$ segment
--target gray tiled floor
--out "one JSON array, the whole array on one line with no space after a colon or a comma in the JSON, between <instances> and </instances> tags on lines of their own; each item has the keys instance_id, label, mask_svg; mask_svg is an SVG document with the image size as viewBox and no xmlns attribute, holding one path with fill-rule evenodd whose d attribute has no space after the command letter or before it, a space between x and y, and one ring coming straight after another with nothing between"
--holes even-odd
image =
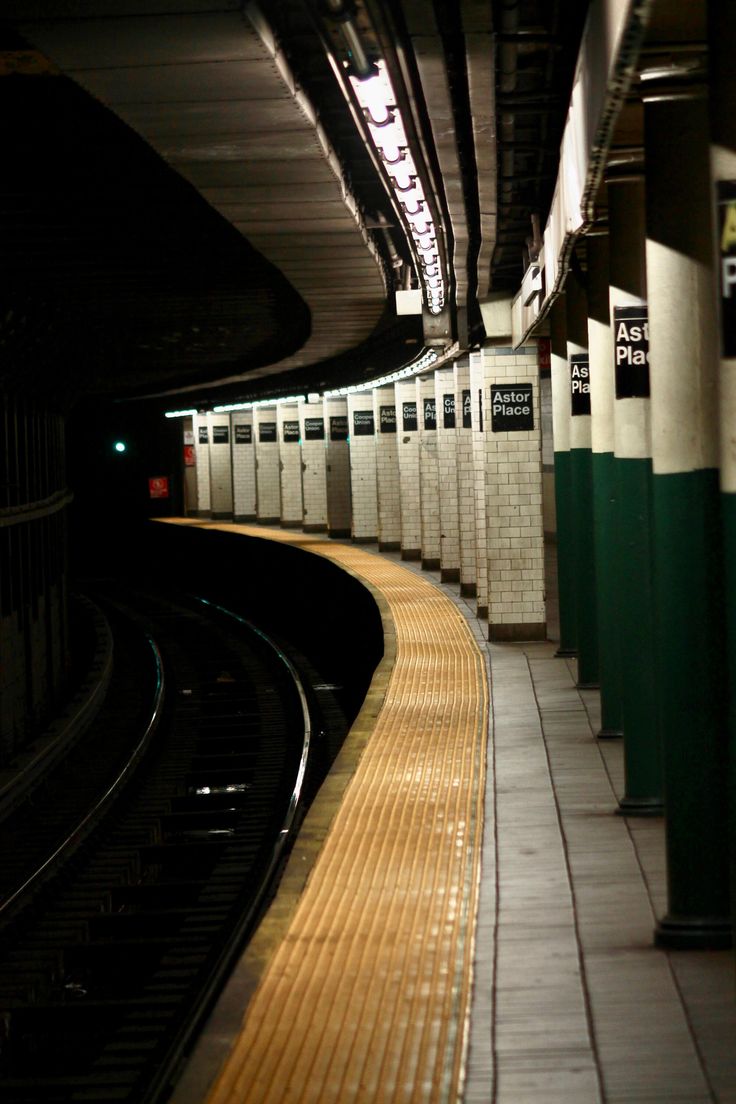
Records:
<instances>
[{"instance_id":1,"label":"gray tiled floor","mask_svg":"<svg viewBox=\"0 0 736 1104\"><path fill-rule=\"evenodd\" d=\"M487 821L465 1104L736 1104L736 996L731 952L666 952L653 948L652 934L656 919L667 908L663 820L623 818L615 813L623 788L622 743L595 739L600 723L597 693L575 689L575 661L556 658L553 642L494 646L486 643L486 624L476 619L472 603L457 597L455 587L444 586L487 651L493 714L488 766Z\"/></svg>"}]
</instances>

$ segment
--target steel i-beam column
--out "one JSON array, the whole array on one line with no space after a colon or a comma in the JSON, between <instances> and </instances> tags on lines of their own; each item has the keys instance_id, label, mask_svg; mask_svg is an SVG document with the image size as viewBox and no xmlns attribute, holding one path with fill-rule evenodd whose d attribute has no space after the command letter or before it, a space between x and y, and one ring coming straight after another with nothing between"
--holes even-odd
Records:
<instances>
[{"instance_id":1,"label":"steel i-beam column","mask_svg":"<svg viewBox=\"0 0 736 1104\"><path fill-rule=\"evenodd\" d=\"M588 237L588 334L590 365L590 392L592 427L593 509L595 533L595 562L597 602L601 728L597 735L601 738L621 737L623 730L622 716L616 560L612 553L617 541L614 442L615 378L609 302L609 240L607 235Z\"/></svg>"},{"instance_id":2,"label":"steel i-beam column","mask_svg":"<svg viewBox=\"0 0 736 1104\"><path fill-rule=\"evenodd\" d=\"M591 435L590 372L588 345L587 304L585 292L574 269L567 276L566 289L568 384L570 392L570 470L574 548L573 553L576 619L578 687L591 689L598 687L598 630L597 626Z\"/></svg>"},{"instance_id":3,"label":"steel i-beam column","mask_svg":"<svg viewBox=\"0 0 736 1104\"><path fill-rule=\"evenodd\" d=\"M615 479L617 539L613 550L618 606L618 626L624 741L625 793L619 808L625 815L657 815L663 812L661 750L655 689L654 620L651 533L651 446L645 258L644 179L634 175L609 181L610 259L610 312L614 334L615 401L614 405Z\"/></svg>"},{"instance_id":4,"label":"steel i-beam column","mask_svg":"<svg viewBox=\"0 0 736 1104\"><path fill-rule=\"evenodd\" d=\"M645 101L645 134L647 171L647 275L649 302L653 470L653 526L658 698L663 741L668 879L668 913L657 925L656 942L671 947L722 947L730 944L727 839L727 757L722 558L718 484L717 325L711 218L707 104L703 92L686 99L658 87L655 99Z\"/></svg>"},{"instance_id":5,"label":"steel i-beam column","mask_svg":"<svg viewBox=\"0 0 736 1104\"><path fill-rule=\"evenodd\" d=\"M561 299L553 305L550 313L552 402L556 516L557 520L557 562L560 642L557 655L567 657L577 655L577 636L572 491L570 445L570 387L567 357L565 300Z\"/></svg>"}]
</instances>

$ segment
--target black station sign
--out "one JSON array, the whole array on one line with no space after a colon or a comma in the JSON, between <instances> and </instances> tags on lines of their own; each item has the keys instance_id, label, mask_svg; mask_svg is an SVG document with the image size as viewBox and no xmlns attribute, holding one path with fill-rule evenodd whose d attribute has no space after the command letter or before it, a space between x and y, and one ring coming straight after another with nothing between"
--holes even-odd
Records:
<instances>
[{"instance_id":1,"label":"black station sign","mask_svg":"<svg viewBox=\"0 0 736 1104\"><path fill-rule=\"evenodd\" d=\"M402 423L404 432L418 431L417 402L404 402L402 408Z\"/></svg>"},{"instance_id":2,"label":"black station sign","mask_svg":"<svg viewBox=\"0 0 736 1104\"><path fill-rule=\"evenodd\" d=\"M282 423L282 431L283 441L286 443L298 443L300 439L300 429L298 420L289 420Z\"/></svg>"},{"instance_id":3,"label":"black station sign","mask_svg":"<svg viewBox=\"0 0 736 1104\"><path fill-rule=\"evenodd\" d=\"M346 441L348 438L348 419L346 415L334 415L330 417L330 441Z\"/></svg>"},{"instance_id":4,"label":"black station sign","mask_svg":"<svg viewBox=\"0 0 736 1104\"><path fill-rule=\"evenodd\" d=\"M258 439L260 443L269 443L277 441L277 422L261 422L258 427Z\"/></svg>"},{"instance_id":5,"label":"black station sign","mask_svg":"<svg viewBox=\"0 0 736 1104\"><path fill-rule=\"evenodd\" d=\"M209 441L208 428L207 426L198 426L198 440L199 444L208 444Z\"/></svg>"},{"instance_id":6,"label":"black station sign","mask_svg":"<svg viewBox=\"0 0 736 1104\"><path fill-rule=\"evenodd\" d=\"M307 417L304 421L304 436L305 440L325 440L325 427L324 418L320 417Z\"/></svg>"},{"instance_id":7,"label":"black station sign","mask_svg":"<svg viewBox=\"0 0 736 1104\"><path fill-rule=\"evenodd\" d=\"M719 246L721 317L721 353L724 358L736 358L736 181L719 181L717 185L717 203Z\"/></svg>"},{"instance_id":8,"label":"black station sign","mask_svg":"<svg viewBox=\"0 0 736 1104\"><path fill-rule=\"evenodd\" d=\"M591 414L590 379L589 357L586 352L582 354L571 354L570 359L571 385L571 414L575 416Z\"/></svg>"},{"instance_id":9,"label":"black station sign","mask_svg":"<svg viewBox=\"0 0 736 1104\"><path fill-rule=\"evenodd\" d=\"M443 395L443 429L454 429L456 425L455 406L455 397L453 393Z\"/></svg>"},{"instance_id":10,"label":"black station sign","mask_svg":"<svg viewBox=\"0 0 736 1104\"><path fill-rule=\"evenodd\" d=\"M437 419L436 400L433 398L425 398L423 401L423 421L425 430L436 430L437 426Z\"/></svg>"},{"instance_id":11,"label":"black station sign","mask_svg":"<svg viewBox=\"0 0 736 1104\"><path fill-rule=\"evenodd\" d=\"M396 409L395 405L380 405L380 433L391 433L395 434L397 431L397 422Z\"/></svg>"},{"instance_id":12,"label":"black station sign","mask_svg":"<svg viewBox=\"0 0 736 1104\"><path fill-rule=\"evenodd\" d=\"M471 392L469 389L462 391L462 427L468 429L472 428L472 415Z\"/></svg>"},{"instance_id":13,"label":"black station sign","mask_svg":"<svg viewBox=\"0 0 736 1104\"><path fill-rule=\"evenodd\" d=\"M479 413L479 429L482 434L484 427L483 398L483 392L481 387L478 391Z\"/></svg>"},{"instance_id":14,"label":"black station sign","mask_svg":"<svg viewBox=\"0 0 736 1104\"><path fill-rule=\"evenodd\" d=\"M648 310L646 305L624 307L614 306L615 378L617 399L634 397L645 398L650 397Z\"/></svg>"},{"instance_id":15,"label":"black station sign","mask_svg":"<svg viewBox=\"0 0 736 1104\"><path fill-rule=\"evenodd\" d=\"M225 425L215 425L213 428L213 444L229 444L229 426Z\"/></svg>"},{"instance_id":16,"label":"black station sign","mask_svg":"<svg viewBox=\"0 0 736 1104\"><path fill-rule=\"evenodd\" d=\"M353 413L353 427L355 436L366 435L374 435L374 415L372 410L355 410Z\"/></svg>"},{"instance_id":17,"label":"black station sign","mask_svg":"<svg viewBox=\"0 0 736 1104\"><path fill-rule=\"evenodd\" d=\"M491 432L504 432L527 431L534 428L533 404L533 384L512 384L510 385L491 385Z\"/></svg>"},{"instance_id":18,"label":"black station sign","mask_svg":"<svg viewBox=\"0 0 736 1104\"><path fill-rule=\"evenodd\" d=\"M234 444L251 444L253 439L252 434L252 426L248 424L235 424L234 429Z\"/></svg>"}]
</instances>

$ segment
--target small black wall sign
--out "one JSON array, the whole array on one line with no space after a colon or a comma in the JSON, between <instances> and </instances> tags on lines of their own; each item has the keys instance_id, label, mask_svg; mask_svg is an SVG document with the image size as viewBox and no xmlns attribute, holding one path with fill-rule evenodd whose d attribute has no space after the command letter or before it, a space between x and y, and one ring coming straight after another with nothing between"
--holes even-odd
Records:
<instances>
[{"instance_id":1,"label":"small black wall sign","mask_svg":"<svg viewBox=\"0 0 736 1104\"><path fill-rule=\"evenodd\" d=\"M282 427L283 441L286 443L298 443L300 439L300 429L298 420L283 421Z\"/></svg>"},{"instance_id":2,"label":"small black wall sign","mask_svg":"<svg viewBox=\"0 0 736 1104\"><path fill-rule=\"evenodd\" d=\"M425 430L436 430L437 426L437 421L436 400L433 398L425 398L423 401L423 418Z\"/></svg>"},{"instance_id":3,"label":"small black wall sign","mask_svg":"<svg viewBox=\"0 0 736 1104\"><path fill-rule=\"evenodd\" d=\"M258 439L260 443L268 443L277 441L277 426L276 422L261 422L258 427Z\"/></svg>"},{"instance_id":4,"label":"small black wall sign","mask_svg":"<svg viewBox=\"0 0 736 1104\"><path fill-rule=\"evenodd\" d=\"M455 397L453 393L443 395L443 428L448 429L452 429L456 427L455 406Z\"/></svg>"},{"instance_id":5,"label":"small black wall sign","mask_svg":"<svg viewBox=\"0 0 736 1104\"><path fill-rule=\"evenodd\" d=\"M469 390L462 390L462 427L468 429L472 428L472 414L471 391Z\"/></svg>"},{"instance_id":6,"label":"small black wall sign","mask_svg":"<svg viewBox=\"0 0 736 1104\"><path fill-rule=\"evenodd\" d=\"M397 428L396 407L393 405L380 405L380 433L397 433Z\"/></svg>"},{"instance_id":7,"label":"small black wall sign","mask_svg":"<svg viewBox=\"0 0 736 1104\"><path fill-rule=\"evenodd\" d=\"M591 415L590 376L589 357L587 353L582 354L571 354L570 359L571 385L571 412L573 416Z\"/></svg>"},{"instance_id":8,"label":"small black wall sign","mask_svg":"<svg viewBox=\"0 0 736 1104\"><path fill-rule=\"evenodd\" d=\"M334 415L330 417L330 441L346 441L348 438L348 418L344 415Z\"/></svg>"},{"instance_id":9,"label":"small black wall sign","mask_svg":"<svg viewBox=\"0 0 736 1104\"><path fill-rule=\"evenodd\" d=\"M615 379L616 383L616 398L640 397L645 398L650 396L649 366L648 351L649 347L648 312L646 305L629 307L614 306Z\"/></svg>"},{"instance_id":10,"label":"small black wall sign","mask_svg":"<svg viewBox=\"0 0 736 1104\"><path fill-rule=\"evenodd\" d=\"M530 430L534 428L533 399L533 384L511 384L509 385L491 385L491 432L509 432Z\"/></svg>"},{"instance_id":11,"label":"small black wall sign","mask_svg":"<svg viewBox=\"0 0 736 1104\"><path fill-rule=\"evenodd\" d=\"M208 431L208 426L198 426L198 440L199 444L208 444L209 440Z\"/></svg>"},{"instance_id":12,"label":"small black wall sign","mask_svg":"<svg viewBox=\"0 0 736 1104\"><path fill-rule=\"evenodd\" d=\"M736 357L736 181L717 181L717 202L720 270L721 322L721 347L722 356L728 358Z\"/></svg>"},{"instance_id":13,"label":"small black wall sign","mask_svg":"<svg viewBox=\"0 0 736 1104\"><path fill-rule=\"evenodd\" d=\"M482 434L484 427L483 404L483 391L481 387L478 391L479 411L479 429Z\"/></svg>"},{"instance_id":14,"label":"small black wall sign","mask_svg":"<svg viewBox=\"0 0 736 1104\"><path fill-rule=\"evenodd\" d=\"M355 436L364 435L374 435L374 415L372 410L355 410L353 413L353 427Z\"/></svg>"},{"instance_id":15,"label":"small black wall sign","mask_svg":"<svg viewBox=\"0 0 736 1104\"><path fill-rule=\"evenodd\" d=\"M304 422L304 436L305 440L325 440L325 429L324 418L320 417L307 417Z\"/></svg>"},{"instance_id":16,"label":"small black wall sign","mask_svg":"<svg viewBox=\"0 0 736 1104\"><path fill-rule=\"evenodd\" d=\"M229 426L225 425L215 425L213 428L213 444L225 444L229 443Z\"/></svg>"},{"instance_id":17,"label":"small black wall sign","mask_svg":"<svg viewBox=\"0 0 736 1104\"><path fill-rule=\"evenodd\" d=\"M403 431L405 432L418 431L417 405L416 402L403 402L402 417Z\"/></svg>"},{"instance_id":18,"label":"small black wall sign","mask_svg":"<svg viewBox=\"0 0 736 1104\"><path fill-rule=\"evenodd\" d=\"M252 444L252 426L244 424L235 424L234 429L234 444Z\"/></svg>"}]
</instances>

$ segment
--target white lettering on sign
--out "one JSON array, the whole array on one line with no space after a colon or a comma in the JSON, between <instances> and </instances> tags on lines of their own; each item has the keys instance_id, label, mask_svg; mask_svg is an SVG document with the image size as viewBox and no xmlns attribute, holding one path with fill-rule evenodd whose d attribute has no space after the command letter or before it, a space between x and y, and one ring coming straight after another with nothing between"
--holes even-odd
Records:
<instances>
[{"instance_id":1,"label":"white lettering on sign","mask_svg":"<svg viewBox=\"0 0 736 1104\"><path fill-rule=\"evenodd\" d=\"M585 365L572 364L571 369L571 388L573 393L586 394L590 393L589 372L589 367Z\"/></svg>"},{"instance_id":2,"label":"white lettering on sign","mask_svg":"<svg viewBox=\"0 0 736 1104\"><path fill-rule=\"evenodd\" d=\"M722 257L722 276L723 298L732 298L732 290L736 282L736 257Z\"/></svg>"}]
</instances>

